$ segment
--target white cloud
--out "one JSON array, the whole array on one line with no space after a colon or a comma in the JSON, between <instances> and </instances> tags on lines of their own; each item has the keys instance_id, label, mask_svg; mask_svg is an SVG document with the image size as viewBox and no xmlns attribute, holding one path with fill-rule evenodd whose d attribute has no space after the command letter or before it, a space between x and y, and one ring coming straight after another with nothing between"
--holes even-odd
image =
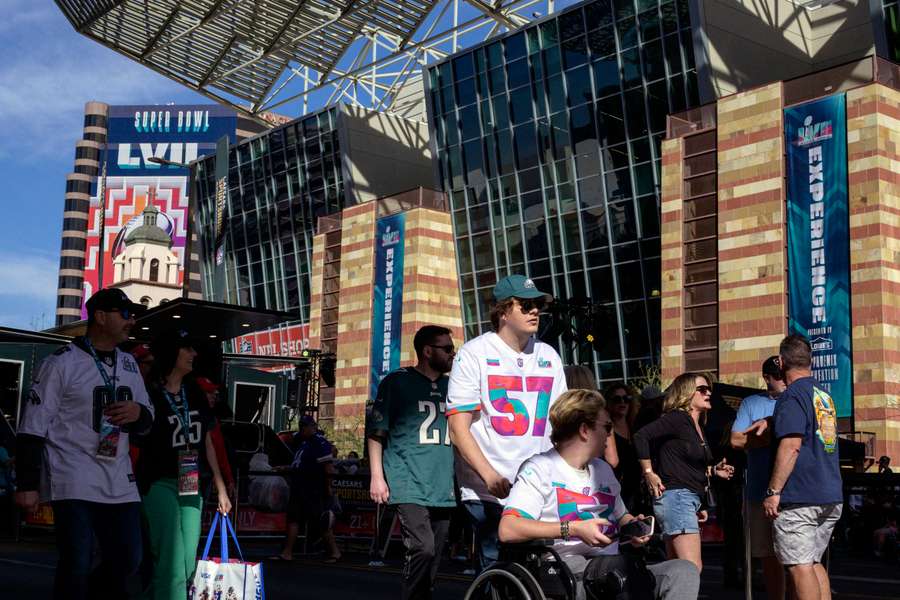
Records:
<instances>
[{"instance_id":1,"label":"white cloud","mask_svg":"<svg viewBox=\"0 0 900 600\"><path fill-rule=\"evenodd\" d=\"M57 7L50 6L50 11L23 8L16 27L11 27L8 22L0 26L0 46L6 53L0 67L0 129L5 133L0 139L0 158L21 163L36 163L46 158L74 152L74 142L81 137L84 103L93 100L114 104L164 103L171 101L205 101L191 91L108 49L76 33Z\"/></svg>"},{"instance_id":2,"label":"white cloud","mask_svg":"<svg viewBox=\"0 0 900 600\"><path fill-rule=\"evenodd\" d=\"M57 258L33 251L24 250L19 252L0 251L0 280L4 283L0 288L0 324L20 328L29 328L35 323L39 325L42 319L46 319L46 326L52 326L55 316L57 281L59 263Z\"/></svg>"}]
</instances>

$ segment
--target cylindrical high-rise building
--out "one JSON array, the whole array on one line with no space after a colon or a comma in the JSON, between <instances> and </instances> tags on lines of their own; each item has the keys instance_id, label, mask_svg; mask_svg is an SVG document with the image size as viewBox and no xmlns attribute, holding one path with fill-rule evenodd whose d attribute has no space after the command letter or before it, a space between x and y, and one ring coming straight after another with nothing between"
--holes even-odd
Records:
<instances>
[{"instance_id":1,"label":"cylindrical high-rise building","mask_svg":"<svg viewBox=\"0 0 900 600\"><path fill-rule=\"evenodd\" d=\"M57 326L81 320L82 290L91 186L92 181L99 175L103 152L107 137L107 104L92 101L85 104L83 138L76 142L74 172L67 174L62 236L56 317Z\"/></svg>"}]
</instances>

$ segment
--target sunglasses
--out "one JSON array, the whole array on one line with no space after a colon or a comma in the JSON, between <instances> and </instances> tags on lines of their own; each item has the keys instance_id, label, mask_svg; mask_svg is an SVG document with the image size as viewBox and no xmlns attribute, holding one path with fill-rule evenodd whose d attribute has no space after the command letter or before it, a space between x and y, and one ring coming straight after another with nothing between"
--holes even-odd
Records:
<instances>
[{"instance_id":1,"label":"sunglasses","mask_svg":"<svg viewBox=\"0 0 900 600\"><path fill-rule=\"evenodd\" d=\"M707 385L701 385L696 387L696 391L701 393L702 394L711 394L711 387Z\"/></svg>"},{"instance_id":2,"label":"sunglasses","mask_svg":"<svg viewBox=\"0 0 900 600\"><path fill-rule=\"evenodd\" d=\"M448 354L455 353L455 347L453 344L441 345L428 344L430 347L439 349Z\"/></svg>"},{"instance_id":3,"label":"sunglasses","mask_svg":"<svg viewBox=\"0 0 900 600\"><path fill-rule=\"evenodd\" d=\"M621 403L628 403L632 401L633 397L629 395L622 396L618 395L613 395L611 398L610 403L614 404Z\"/></svg>"},{"instance_id":4,"label":"sunglasses","mask_svg":"<svg viewBox=\"0 0 900 600\"><path fill-rule=\"evenodd\" d=\"M137 316L131 309L127 308L111 308L113 309L108 309L103 312L118 312L124 320L129 320Z\"/></svg>"},{"instance_id":5,"label":"sunglasses","mask_svg":"<svg viewBox=\"0 0 900 600\"><path fill-rule=\"evenodd\" d=\"M527 314L531 312L535 309L537 309L539 313L543 311L546 305L545 301L541 299L527 299L523 300L521 299L517 299L520 309L523 314Z\"/></svg>"}]
</instances>

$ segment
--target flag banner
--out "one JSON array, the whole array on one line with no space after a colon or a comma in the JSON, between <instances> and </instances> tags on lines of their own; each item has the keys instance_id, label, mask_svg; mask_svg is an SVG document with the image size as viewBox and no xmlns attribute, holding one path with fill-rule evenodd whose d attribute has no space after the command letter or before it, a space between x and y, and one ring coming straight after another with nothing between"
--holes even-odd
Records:
<instances>
[{"instance_id":1,"label":"flag banner","mask_svg":"<svg viewBox=\"0 0 900 600\"><path fill-rule=\"evenodd\" d=\"M785 109L784 117L787 158L788 197L789 323L790 332L806 335L812 347L812 373L834 401L838 417L852 417L852 377L849 257L849 215L845 95L838 94L829 97Z\"/></svg>"}]
</instances>

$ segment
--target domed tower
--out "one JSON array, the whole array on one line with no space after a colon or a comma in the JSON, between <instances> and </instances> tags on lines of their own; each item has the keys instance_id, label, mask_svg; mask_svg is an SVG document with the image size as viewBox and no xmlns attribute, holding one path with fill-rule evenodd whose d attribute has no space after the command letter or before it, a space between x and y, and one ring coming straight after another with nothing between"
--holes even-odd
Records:
<instances>
[{"instance_id":1,"label":"domed tower","mask_svg":"<svg viewBox=\"0 0 900 600\"><path fill-rule=\"evenodd\" d=\"M142 213L142 224L129 233L125 239L125 250L114 261L114 286L123 290L132 298L138 299L149 308L180 296L181 289L178 283L179 259L172 250L173 240L158 224L159 211L152 203L148 203Z\"/></svg>"}]
</instances>

